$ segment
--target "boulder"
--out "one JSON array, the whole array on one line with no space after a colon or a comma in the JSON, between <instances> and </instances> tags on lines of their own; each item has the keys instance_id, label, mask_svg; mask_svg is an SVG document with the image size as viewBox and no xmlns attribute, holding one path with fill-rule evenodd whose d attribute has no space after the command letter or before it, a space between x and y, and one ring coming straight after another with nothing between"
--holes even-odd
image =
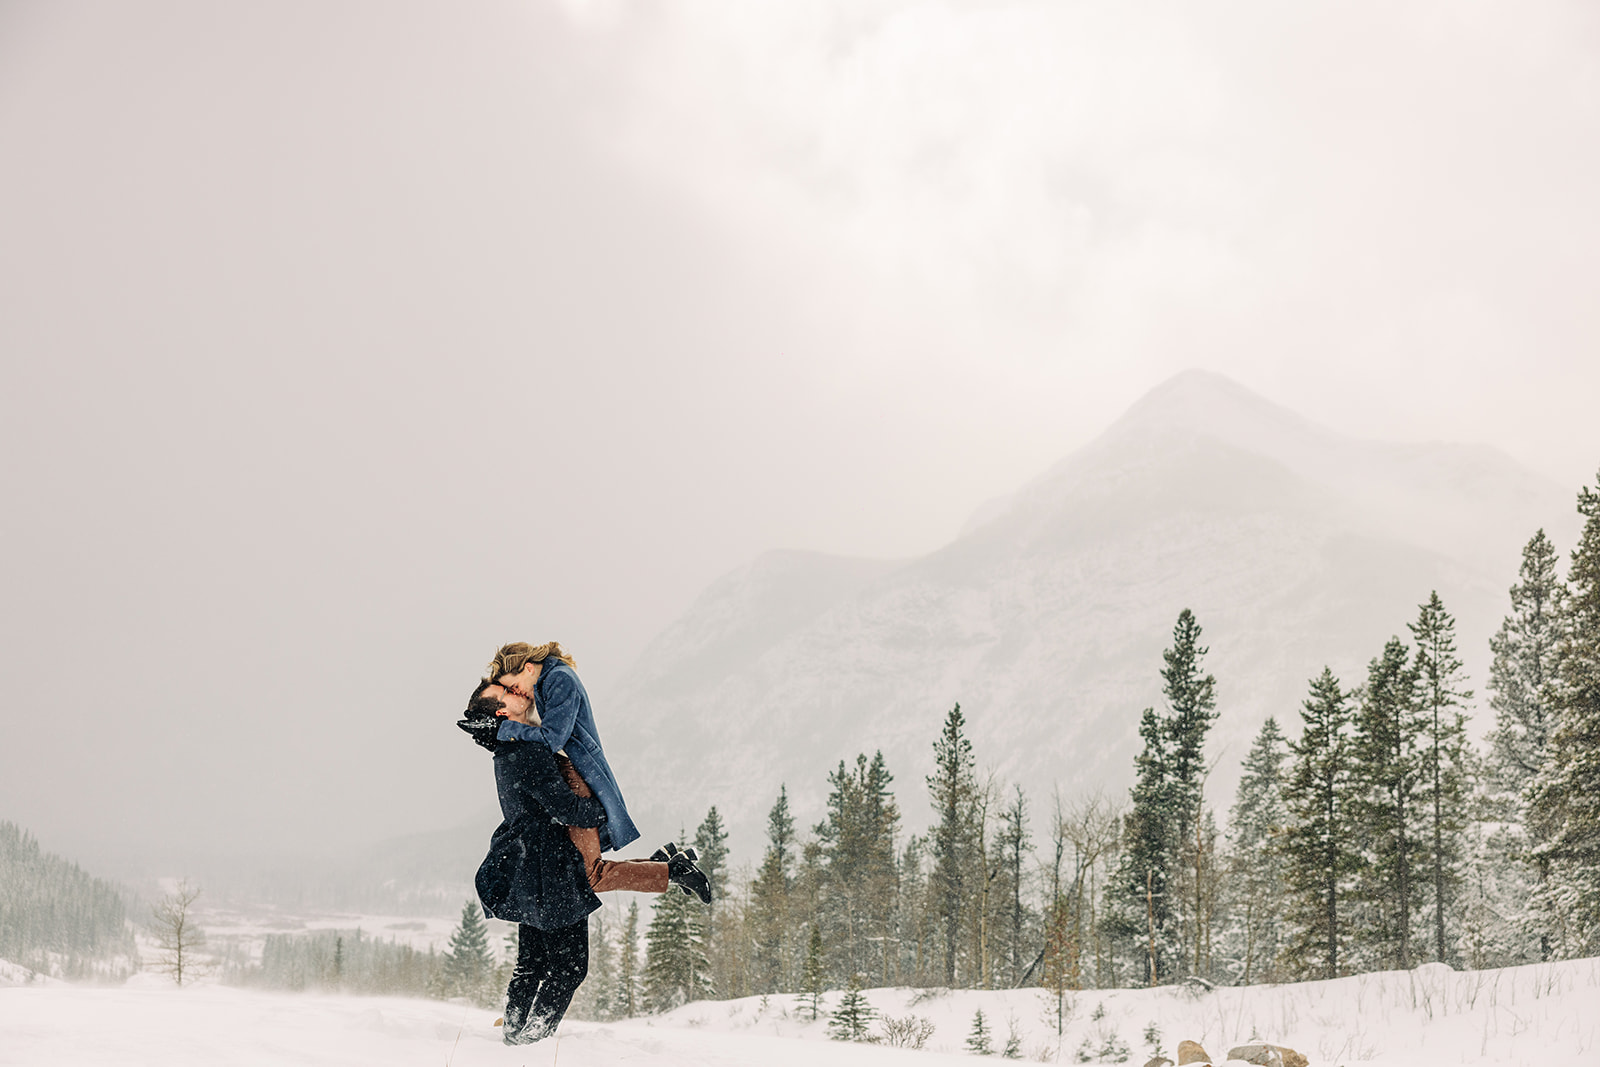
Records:
<instances>
[{"instance_id":1,"label":"boulder","mask_svg":"<svg viewBox=\"0 0 1600 1067\"><path fill-rule=\"evenodd\" d=\"M1144 1067L1173 1067L1173 1061L1163 1056L1157 1055L1146 1062Z\"/></svg>"},{"instance_id":2,"label":"boulder","mask_svg":"<svg viewBox=\"0 0 1600 1067\"><path fill-rule=\"evenodd\" d=\"M1263 1043L1254 1043L1232 1048L1227 1057L1233 1060L1239 1060L1264 1067L1308 1067L1308 1060L1306 1056L1290 1048Z\"/></svg>"},{"instance_id":3,"label":"boulder","mask_svg":"<svg viewBox=\"0 0 1600 1067\"><path fill-rule=\"evenodd\" d=\"M1181 1040L1177 1047L1177 1064L1181 1067L1188 1064L1208 1064L1212 1062L1211 1058L1201 1045L1196 1042L1188 1040Z\"/></svg>"}]
</instances>

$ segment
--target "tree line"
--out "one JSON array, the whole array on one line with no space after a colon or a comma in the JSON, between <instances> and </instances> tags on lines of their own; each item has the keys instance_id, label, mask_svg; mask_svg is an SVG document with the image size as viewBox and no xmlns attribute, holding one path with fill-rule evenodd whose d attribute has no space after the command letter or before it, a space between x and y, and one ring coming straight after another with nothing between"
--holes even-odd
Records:
<instances>
[{"instance_id":1,"label":"tree line","mask_svg":"<svg viewBox=\"0 0 1600 1067\"><path fill-rule=\"evenodd\" d=\"M1063 1024L1070 989L1183 982L1243 984L1335 976L1435 961L1478 968L1600 953L1600 490L1578 493L1585 526L1563 579L1557 550L1541 529L1528 541L1507 617L1492 641L1493 664L1487 687L1496 725L1480 753L1466 736L1471 691L1458 650L1454 619L1435 591L1353 680L1325 668L1309 681L1292 737L1271 717L1254 738L1223 825L1207 784L1206 736L1220 713L1200 622L1189 609L1179 614L1159 669L1165 706L1140 714L1140 750L1126 803L1099 796L1054 801L1042 813L1024 791L979 773L962 708L950 709L932 746L933 772L922 782L935 819L926 833L903 835L893 776L880 752L841 762L830 774L824 819L801 833L783 786L771 806L760 863L729 876L726 831L713 807L693 839L722 893L710 908L671 892L657 901L642 932L637 903L617 922L591 924L591 973L573 1010L593 1018L626 1017L706 997L796 994L815 1011L820 990L896 985L990 988L1032 985L1054 992Z\"/></svg>"},{"instance_id":2,"label":"tree line","mask_svg":"<svg viewBox=\"0 0 1600 1067\"><path fill-rule=\"evenodd\" d=\"M95 964L123 959L131 966L136 953L124 901L115 885L91 876L73 863L41 849L36 839L11 821L0 821L0 958L58 977L84 977L106 971Z\"/></svg>"}]
</instances>

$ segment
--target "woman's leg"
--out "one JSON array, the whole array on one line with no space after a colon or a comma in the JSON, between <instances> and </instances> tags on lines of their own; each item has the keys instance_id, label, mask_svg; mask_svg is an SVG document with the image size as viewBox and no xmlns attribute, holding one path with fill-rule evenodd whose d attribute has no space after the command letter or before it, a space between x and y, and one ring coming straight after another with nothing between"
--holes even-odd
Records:
<instances>
[{"instance_id":1,"label":"woman's leg","mask_svg":"<svg viewBox=\"0 0 1600 1067\"><path fill-rule=\"evenodd\" d=\"M647 860L609 861L602 858L598 830L594 828L568 827L569 836L582 855L591 888L597 893L620 890L647 893L665 893L669 886L669 867L667 863ZM590 788L566 756L557 755L556 762L572 791L582 797L593 796Z\"/></svg>"},{"instance_id":2,"label":"woman's leg","mask_svg":"<svg viewBox=\"0 0 1600 1067\"><path fill-rule=\"evenodd\" d=\"M544 933L546 975L539 987L529 1011L525 1031L530 1040L539 1040L554 1033L587 973L589 944L587 916L572 925Z\"/></svg>"},{"instance_id":3,"label":"woman's leg","mask_svg":"<svg viewBox=\"0 0 1600 1067\"><path fill-rule=\"evenodd\" d=\"M549 952L546 933L529 924L518 924L518 959L508 986L503 1028L503 1037L506 1043L517 1043L528 1023L530 1008L549 971Z\"/></svg>"}]
</instances>

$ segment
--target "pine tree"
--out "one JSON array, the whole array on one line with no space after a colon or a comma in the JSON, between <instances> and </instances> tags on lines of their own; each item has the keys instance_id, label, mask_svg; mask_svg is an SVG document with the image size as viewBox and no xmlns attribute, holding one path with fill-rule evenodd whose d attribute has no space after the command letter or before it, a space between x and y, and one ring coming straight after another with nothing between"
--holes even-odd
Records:
<instances>
[{"instance_id":1,"label":"pine tree","mask_svg":"<svg viewBox=\"0 0 1600 1067\"><path fill-rule=\"evenodd\" d=\"M973 1054L985 1056L994 1055L991 1042L992 1031L982 1010L978 1009L975 1013L971 1029L965 1043L965 1048Z\"/></svg>"},{"instance_id":2,"label":"pine tree","mask_svg":"<svg viewBox=\"0 0 1600 1067\"><path fill-rule=\"evenodd\" d=\"M728 852L726 828L716 807L712 806L697 830L694 840L698 865L718 891L710 905L690 909L690 923L708 961L707 979L718 973L733 975L737 968L728 957L737 956L741 947L735 942L723 946L722 922L726 909L718 906L730 900L727 888L722 885L721 878L726 871ZM723 995L739 995L743 990L726 988Z\"/></svg>"},{"instance_id":3,"label":"pine tree","mask_svg":"<svg viewBox=\"0 0 1600 1067\"><path fill-rule=\"evenodd\" d=\"M853 975L836 1008L830 1017L829 1035L836 1040L863 1041L867 1038L871 1021L876 1017L876 1013L861 990L860 975Z\"/></svg>"},{"instance_id":4,"label":"pine tree","mask_svg":"<svg viewBox=\"0 0 1600 1067\"><path fill-rule=\"evenodd\" d=\"M938 819L930 831L930 849L934 866L929 878L935 915L942 934L944 979L947 986L956 985L958 946L969 889L968 869L974 865L972 816L976 794L975 761L964 730L965 722L958 702L948 714L939 739L934 743L935 773L926 779L933 807Z\"/></svg>"},{"instance_id":5,"label":"pine tree","mask_svg":"<svg viewBox=\"0 0 1600 1067\"><path fill-rule=\"evenodd\" d=\"M1559 654L1559 682L1554 720L1547 745L1548 757L1528 790L1528 822L1536 861L1548 865L1549 877L1539 890L1539 906L1552 927L1556 952L1567 957L1600 952L1600 477L1594 489L1581 488L1577 508L1586 520L1579 542L1572 553Z\"/></svg>"},{"instance_id":6,"label":"pine tree","mask_svg":"<svg viewBox=\"0 0 1600 1067\"><path fill-rule=\"evenodd\" d=\"M819 928L813 924L801 975L801 991L797 999L800 1009L808 1014L811 1020L815 1021L819 1017L824 984L823 945Z\"/></svg>"},{"instance_id":7,"label":"pine tree","mask_svg":"<svg viewBox=\"0 0 1600 1067\"><path fill-rule=\"evenodd\" d=\"M1432 872L1435 960L1449 959L1445 920L1447 905L1454 895L1460 878L1459 865L1463 857L1467 776L1466 703L1473 695L1465 686L1464 668L1455 647L1455 623L1435 590L1420 608L1417 622L1409 626L1416 648L1414 669L1422 732L1421 771L1430 809L1426 815L1428 839L1427 863Z\"/></svg>"},{"instance_id":8,"label":"pine tree","mask_svg":"<svg viewBox=\"0 0 1600 1067\"><path fill-rule=\"evenodd\" d=\"M1489 763L1498 786L1519 800L1536 773L1544 766L1558 669L1558 655L1566 590L1558 575L1556 550L1541 528L1524 547L1519 582L1510 589L1512 611L1491 641L1493 660L1488 688L1491 694L1490 704L1496 714L1496 727L1490 735Z\"/></svg>"},{"instance_id":9,"label":"pine tree","mask_svg":"<svg viewBox=\"0 0 1600 1067\"><path fill-rule=\"evenodd\" d=\"M780 793L768 816L768 844L761 866L751 887L751 927L753 943L753 965L755 990L761 993L776 993L787 984L793 973L788 962L791 947L788 940L794 861L794 820L790 813L785 785L780 787Z\"/></svg>"},{"instance_id":10,"label":"pine tree","mask_svg":"<svg viewBox=\"0 0 1600 1067\"><path fill-rule=\"evenodd\" d=\"M1284 736L1273 717L1266 719L1243 764L1243 772L1230 817L1232 885L1241 932L1242 984L1273 979L1272 966L1280 951L1280 929L1283 912L1282 887L1286 865L1277 840L1289 821L1284 795L1287 754Z\"/></svg>"},{"instance_id":11,"label":"pine tree","mask_svg":"<svg viewBox=\"0 0 1600 1067\"><path fill-rule=\"evenodd\" d=\"M1143 710L1139 732L1146 745L1135 761L1136 781L1130 792L1131 808L1125 822L1125 845L1121 874L1125 908L1118 931L1140 943L1144 982L1154 987L1168 971L1168 940L1171 912L1169 882L1178 846L1175 796L1168 757L1169 734L1165 723L1152 707Z\"/></svg>"},{"instance_id":12,"label":"pine tree","mask_svg":"<svg viewBox=\"0 0 1600 1067\"><path fill-rule=\"evenodd\" d=\"M1000 812L1000 830L996 840L996 855L991 867L1001 873L998 889L1005 908L1002 953L1007 969L1007 984L1014 988L1021 980L1028 950L1026 928L1031 917L1024 903L1025 857L1032 849L1028 828L1026 799L1020 786L1016 786L1012 803Z\"/></svg>"},{"instance_id":13,"label":"pine tree","mask_svg":"<svg viewBox=\"0 0 1600 1067\"><path fill-rule=\"evenodd\" d=\"M875 969L888 982L891 958L890 945L896 889L895 838L899 822L898 809L889 787L892 780L880 752L869 762L865 754L858 755L853 771L843 761L829 777L828 818L815 829L824 853L826 890L819 916L826 932L825 941L835 947L832 973L842 978Z\"/></svg>"},{"instance_id":14,"label":"pine tree","mask_svg":"<svg viewBox=\"0 0 1600 1067\"><path fill-rule=\"evenodd\" d=\"M1289 818L1279 848L1286 861L1288 916L1299 930L1287 958L1298 963L1297 971L1306 978L1315 973L1309 963L1314 959L1322 961L1320 976L1329 979L1341 975L1340 947L1348 940L1348 917L1341 921L1341 904L1362 865L1359 830L1353 816L1357 788L1349 701L1331 670L1325 667L1321 675L1310 682L1310 695L1302 706L1303 731L1299 742L1289 742L1293 760L1284 792Z\"/></svg>"},{"instance_id":15,"label":"pine tree","mask_svg":"<svg viewBox=\"0 0 1600 1067\"><path fill-rule=\"evenodd\" d=\"M696 864L716 886L726 864L728 853L728 832L716 808L712 806L696 832L694 843L698 857Z\"/></svg>"},{"instance_id":16,"label":"pine tree","mask_svg":"<svg viewBox=\"0 0 1600 1067\"><path fill-rule=\"evenodd\" d=\"M581 1014L576 1017L604 1020L614 1017L617 994L617 968L606 920L607 908L601 908L591 914L589 926L589 963L587 975L579 989L578 996L581 1000Z\"/></svg>"},{"instance_id":17,"label":"pine tree","mask_svg":"<svg viewBox=\"0 0 1600 1067\"><path fill-rule=\"evenodd\" d=\"M619 955L618 980L615 998L614 1014L622 1018L630 1018L639 1014L642 1000L638 972L639 939L638 924L638 901L631 901L623 929Z\"/></svg>"},{"instance_id":18,"label":"pine tree","mask_svg":"<svg viewBox=\"0 0 1600 1067\"><path fill-rule=\"evenodd\" d=\"M1530 786L1548 758L1548 743L1558 699L1559 658L1567 589L1557 573L1557 552L1541 528L1524 548L1518 583L1510 588L1511 611L1490 643L1493 659L1488 686L1497 724L1489 736L1487 793L1480 819L1489 825L1475 827L1471 901L1466 912L1475 959L1497 950L1509 964L1529 961L1514 931L1519 928L1538 942L1537 960L1551 957L1551 936L1538 908L1549 873L1548 857L1533 855L1540 841L1529 834L1527 799Z\"/></svg>"},{"instance_id":19,"label":"pine tree","mask_svg":"<svg viewBox=\"0 0 1600 1067\"><path fill-rule=\"evenodd\" d=\"M486 1005L494 999L493 979L495 964L488 942L488 927L476 902L469 900L464 904L460 923L451 936L443 970L443 976L448 996L462 996Z\"/></svg>"},{"instance_id":20,"label":"pine tree","mask_svg":"<svg viewBox=\"0 0 1600 1067\"><path fill-rule=\"evenodd\" d=\"M705 907L695 899L678 892L668 892L657 898L646 934L646 959L644 975L644 998L646 1006L653 1011L667 1011L689 1001L711 996L710 967L705 953L701 922Z\"/></svg>"},{"instance_id":21,"label":"pine tree","mask_svg":"<svg viewBox=\"0 0 1600 1067\"><path fill-rule=\"evenodd\" d=\"M1215 718L1215 677L1202 673L1201 662L1209 649L1199 644L1202 630L1190 609L1182 610L1174 627L1172 647L1164 651L1163 690L1169 709L1166 723L1173 826L1177 847L1173 872L1177 874L1172 910L1189 932L1185 942L1193 946L1193 969L1197 973L1202 970L1203 945L1207 932L1205 917L1206 849L1201 825L1204 821L1203 790L1207 769L1204 760L1204 740Z\"/></svg>"},{"instance_id":22,"label":"pine tree","mask_svg":"<svg viewBox=\"0 0 1600 1067\"><path fill-rule=\"evenodd\" d=\"M1376 909L1368 941L1378 950L1382 964L1409 970L1415 963L1411 926L1416 907L1418 864L1423 851L1420 805L1424 797L1423 760L1419 747L1422 731L1417 702L1417 676L1405 644L1396 636L1387 643L1381 656L1371 662L1363 697L1357 714L1354 749L1360 773L1361 797L1352 808L1371 854L1366 895Z\"/></svg>"}]
</instances>

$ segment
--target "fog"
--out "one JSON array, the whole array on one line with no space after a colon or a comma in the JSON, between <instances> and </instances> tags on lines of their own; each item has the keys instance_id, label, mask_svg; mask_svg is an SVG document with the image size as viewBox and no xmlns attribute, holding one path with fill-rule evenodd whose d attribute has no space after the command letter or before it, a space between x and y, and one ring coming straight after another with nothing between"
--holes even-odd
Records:
<instances>
[{"instance_id":1,"label":"fog","mask_svg":"<svg viewBox=\"0 0 1600 1067\"><path fill-rule=\"evenodd\" d=\"M499 642L558 638L575 653L608 737L629 732L628 712L605 699L641 650L709 581L771 547L902 558L944 545L983 501L1025 484L1174 372L1203 366L1341 431L1379 439L1484 441L1576 490L1599 465L1600 16L1589 3L827 3L776 5L673 3L37 3L0 2L0 581L0 813L85 863L160 872L210 858L351 849L374 838L455 826L494 806L485 764L449 723Z\"/></svg>"}]
</instances>

